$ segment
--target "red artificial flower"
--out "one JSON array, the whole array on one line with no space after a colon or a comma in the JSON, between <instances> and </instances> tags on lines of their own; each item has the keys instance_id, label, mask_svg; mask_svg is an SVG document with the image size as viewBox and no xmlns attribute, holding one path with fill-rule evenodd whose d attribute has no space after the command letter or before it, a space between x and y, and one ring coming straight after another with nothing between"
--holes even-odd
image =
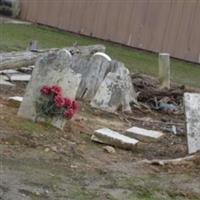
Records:
<instances>
[{"instance_id":1,"label":"red artificial flower","mask_svg":"<svg viewBox=\"0 0 200 200\"><path fill-rule=\"evenodd\" d=\"M61 94L61 88L57 85L53 85L51 88L51 92L52 92L57 95L60 94Z\"/></svg>"},{"instance_id":2,"label":"red artificial flower","mask_svg":"<svg viewBox=\"0 0 200 200\"><path fill-rule=\"evenodd\" d=\"M72 104L72 100L66 97L64 98L65 102L65 105L67 108L71 108Z\"/></svg>"},{"instance_id":3,"label":"red artificial flower","mask_svg":"<svg viewBox=\"0 0 200 200\"><path fill-rule=\"evenodd\" d=\"M49 86L47 85L46 85L42 86L42 88L40 90L41 93L47 95L51 92L51 90Z\"/></svg>"},{"instance_id":4,"label":"red artificial flower","mask_svg":"<svg viewBox=\"0 0 200 200\"><path fill-rule=\"evenodd\" d=\"M60 95L56 95L54 98L54 102L57 107L61 107L64 106L65 102L64 98Z\"/></svg>"},{"instance_id":5,"label":"red artificial flower","mask_svg":"<svg viewBox=\"0 0 200 200\"><path fill-rule=\"evenodd\" d=\"M79 106L77 101L73 101L72 104L72 105L71 107L74 111L78 109L78 105Z\"/></svg>"},{"instance_id":6,"label":"red artificial flower","mask_svg":"<svg viewBox=\"0 0 200 200\"><path fill-rule=\"evenodd\" d=\"M72 118L74 114L74 110L71 108L70 109L66 109L64 112L64 117L65 117L69 119L71 119Z\"/></svg>"}]
</instances>

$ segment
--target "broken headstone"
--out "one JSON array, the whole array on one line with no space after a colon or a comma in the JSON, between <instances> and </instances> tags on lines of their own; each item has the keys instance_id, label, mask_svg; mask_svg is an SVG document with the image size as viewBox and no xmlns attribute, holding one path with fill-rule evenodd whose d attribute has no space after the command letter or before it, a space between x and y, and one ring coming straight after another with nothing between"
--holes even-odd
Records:
<instances>
[{"instance_id":1,"label":"broken headstone","mask_svg":"<svg viewBox=\"0 0 200 200\"><path fill-rule=\"evenodd\" d=\"M200 150L200 94L198 93L185 93L184 96L185 111L186 121L187 134L188 152L190 153L194 153Z\"/></svg>"}]
</instances>

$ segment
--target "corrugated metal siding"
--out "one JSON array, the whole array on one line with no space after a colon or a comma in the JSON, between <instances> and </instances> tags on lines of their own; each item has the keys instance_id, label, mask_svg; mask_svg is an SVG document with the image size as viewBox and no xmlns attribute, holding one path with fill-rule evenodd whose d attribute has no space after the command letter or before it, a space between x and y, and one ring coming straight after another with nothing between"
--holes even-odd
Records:
<instances>
[{"instance_id":1,"label":"corrugated metal siding","mask_svg":"<svg viewBox=\"0 0 200 200\"><path fill-rule=\"evenodd\" d=\"M91 36L124 44L130 46L156 52L168 52L174 57L200 63L200 0L21 0L22 9L21 14L22 19L55 27L65 30L83 34L84 35Z\"/></svg>"}]
</instances>

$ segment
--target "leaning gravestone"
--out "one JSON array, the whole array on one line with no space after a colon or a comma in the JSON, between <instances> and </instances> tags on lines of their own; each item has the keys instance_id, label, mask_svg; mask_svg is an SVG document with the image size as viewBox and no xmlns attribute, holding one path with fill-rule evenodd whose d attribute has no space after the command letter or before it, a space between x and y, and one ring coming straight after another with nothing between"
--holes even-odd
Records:
<instances>
[{"instance_id":1,"label":"leaning gravestone","mask_svg":"<svg viewBox=\"0 0 200 200\"><path fill-rule=\"evenodd\" d=\"M126 111L131 112L131 108L130 103L137 103L137 99L136 101L137 96L132 84L129 71L124 65L125 64L115 61L111 61L110 66L111 64L110 71L106 76L99 87L94 97L91 102L91 106L97 108L108 111L109 112L113 112L117 111L121 106L122 110L122 111Z\"/></svg>"},{"instance_id":2,"label":"leaning gravestone","mask_svg":"<svg viewBox=\"0 0 200 200\"><path fill-rule=\"evenodd\" d=\"M196 93L185 93L184 96L185 111L186 119L187 137L188 148L188 152L190 153L194 153L200 150L200 94Z\"/></svg>"},{"instance_id":3,"label":"leaning gravestone","mask_svg":"<svg viewBox=\"0 0 200 200\"><path fill-rule=\"evenodd\" d=\"M35 67L30 81L26 89L25 95L22 102L18 112L18 115L25 118L31 119L35 121L37 116L36 102L40 96L40 88L44 85L57 85L61 87L63 96L66 96L72 99L75 99L76 95L81 79L81 75L74 72L71 67L72 64L71 60L71 56L65 50L61 50L57 52L51 52L47 54L38 60ZM63 129L65 122L65 118L53 117L47 120L47 121L57 128ZM44 119L40 119L38 120L44 121Z\"/></svg>"}]
</instances>

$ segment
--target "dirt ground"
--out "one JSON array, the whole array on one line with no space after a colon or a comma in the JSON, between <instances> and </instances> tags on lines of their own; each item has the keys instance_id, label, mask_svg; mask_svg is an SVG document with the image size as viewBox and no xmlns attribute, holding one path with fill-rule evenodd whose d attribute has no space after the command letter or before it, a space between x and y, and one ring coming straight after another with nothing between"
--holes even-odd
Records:
<instances>
[{"instance_id":1,"label":"dirt ground","mask_svg":"<svg viewBox=\"0 0 200 200\"><path fill-rule=\"evenodd\" d=\"M73 120L67 122L65 129L61 131L45 124L39 123L36 124L28 120L17 117L18 104L8 101L8 97L17 95L23 96L26 85L25 83L18 83L15 87L1 86L0 91L0 154L1 158L0 175L0 200L7 200L91 200L95 199L100 200L200 200L200 155L196 160L182 162L178 164L154 165L142 162L147 159L169 159L187 156L186 138L184 134L180 135L174 135L169 129L172 124L179 124L182 129L184 126L184 117L182 113L178 115L155 112L144 113L135 109L132 115L116 115L94 110L82 103L81 107ZM132 126L135 125L142 127L163 130L166 135L156 142L140 143L133 151L128 151L115 148L116 153L106 153L103 148L105 145L93 143L90 138L95 129L105 127L111 128L117 131L123 131Z\"/></svg>"}]
</instances>

